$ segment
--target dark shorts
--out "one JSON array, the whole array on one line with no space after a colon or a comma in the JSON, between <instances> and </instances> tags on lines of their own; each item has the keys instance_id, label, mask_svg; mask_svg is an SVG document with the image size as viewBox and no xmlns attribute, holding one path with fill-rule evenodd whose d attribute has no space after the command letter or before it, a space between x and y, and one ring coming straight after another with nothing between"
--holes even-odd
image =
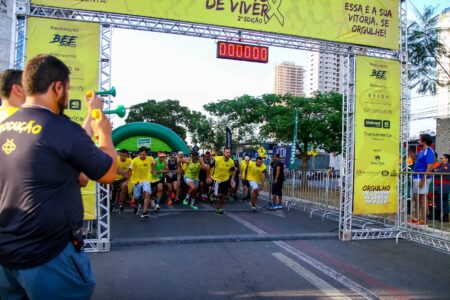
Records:
<instances>
[{"instance_id":1,"label":"dark shorts","mask_svg":"<svg viewBox=\"0 0 450 300\"><path fill-rule=\"evenodd\" d=\"M198 176L198 181L201 182L205 182L206 184L206 178L208 177L208 173L205 171L204 170L200 170L200 174Z\"/></svg>"},{"instance_id":2,"label":"dark shorts","mask_svg":"<svg viewBox=\"0 0 450 300\"><path fill-rule=\"evenodd\" d=\"M229 191L231 184L230 185L231 180L230 179L224 182L214 182L214 190L216 195L227 195Z\"/></svg>"},{"instance_id":3,"label":"dark shorts","mask_svg":"<svg viewBox=\"0 0 450 300\"><path fill-rule=\"evenodd\" d=\"M152 191L155 191L156 192L158 184L160 184L164 185L165 182L164 179L165 178L159 180L159 181L151 183L151 184Z\"/></svg>"},{"instance_id":4,"label":"dark shorts","mask_svg":"<svg viewBox=\"0 0 450 300\"><path fill-rule=\"evenodd\" d=\"M166 176L166 183L169 184L177 181L178 179L176 175L174 176L170 176L172 177Z\"/></svg>"},{"instance_id":5,"label":"dark shorts","mask_svg":"<svg viewBox=\"0 0 450 300\"><path fill-rule=\"evenodd\" d=\"M272 195L276 195L281 197L282 195L282 193L283 181L275 183L272 183Z\"/></svg>"},{"instance_id":6,"label":"dark shorts","mask_svg":"<svg viewBox=\"0 0 450 300\"><path fill-rule=\"evenodd\" d=\"M250 184L248 180L242 180L242 185L248 188L250 188Z\"/></svg>"}]
</instances>

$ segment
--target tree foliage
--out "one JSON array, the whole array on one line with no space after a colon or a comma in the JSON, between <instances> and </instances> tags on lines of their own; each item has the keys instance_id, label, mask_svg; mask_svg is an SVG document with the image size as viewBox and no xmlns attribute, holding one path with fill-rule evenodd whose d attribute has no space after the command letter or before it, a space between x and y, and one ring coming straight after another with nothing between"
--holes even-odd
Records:
<instances>
[{"instance_id":1,"label":"tree foliage","mask_svg":"<svg viewBox=\"0 0 450 300\"><path fill-rule=\"evenodd\" d=\"M417 92L421 94L436 94L438 86L444 87L449 85L448 79L450 76L446 67L441 64L440 59L449 55L439 36L441 29L437 27L439 19L439 14L435 14L435 8L429 6L425 8L423 14L415 9L416 20L411 22L408 26L408 44L409 76L411 88L417 88ZM440 76L441 73L445 76Z\"/></svg>"},{"instance_id":2,"label":"tree foliage","mask_svg":"<svg viewBox=\"0 0 450 300\"><path fill-rule=\"evenodd\" d=\"M243 137L258 137L260 141L267 138L272 138L280 142L292 142L295 120L295 109L299 111L298 142L303 145L300 150L305 158L309 146L313 145L330 152L339 152L341 147L342 95L335 93L319 93L310 98L294 97L289 95L279 96L272 94L267 94L260 97L254 97L246 95L230 100L223 100L205 105L204 109L214 116L225 118L229 127L236 132L244 131ZM255 129L259 127L259 132Z\"/></svg>"}]
</instances>

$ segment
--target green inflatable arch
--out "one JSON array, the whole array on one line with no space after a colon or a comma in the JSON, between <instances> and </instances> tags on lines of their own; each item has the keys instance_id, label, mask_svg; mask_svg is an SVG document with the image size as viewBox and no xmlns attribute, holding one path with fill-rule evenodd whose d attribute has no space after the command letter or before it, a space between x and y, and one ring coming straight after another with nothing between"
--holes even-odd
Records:
<instances>
[{"instance_id":1,"label":"green inflatable arch","mask_svg":"<svg viewBox=\"0 0 450 300\"><path fill-rule=\"evenodd\" d=\"M130 138L138 136L144 136L158 139L162 141L168 145L172 150L182 151L186 154L190 153L188 146L184 142L175 132L168 128L164 126L155 123L137 122L133 122L119 127L112 132L112 139L115 146L119 145L123 141Z\"/></svg>"}]
</instances>

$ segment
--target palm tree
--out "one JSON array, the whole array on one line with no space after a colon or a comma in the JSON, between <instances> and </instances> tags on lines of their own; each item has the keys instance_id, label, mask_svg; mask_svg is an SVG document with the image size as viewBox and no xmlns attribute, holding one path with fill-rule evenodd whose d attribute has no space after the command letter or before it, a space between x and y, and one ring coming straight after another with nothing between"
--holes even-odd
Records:
<instances>
[{"instance_id":1,"label":"palm tree","mask_svg":"<svg viewBox=\"0 0 450 300\"><path fill-rule=\"evenodd\" d=\"M440 15L435 13L435 7L427 6L421 14L413 4L416 20L411 22L408 26L408 44L409 66L409 76L411 88L417 88L418 94L436 94L438 86L444 87L450 85L449 78L450 78L449 71L444 67L440 61L442 57L448 56L448 52L439 37L440 29L437 27ZM443 73L446 76L438 76Z\"/></svg>"}]
</instances>

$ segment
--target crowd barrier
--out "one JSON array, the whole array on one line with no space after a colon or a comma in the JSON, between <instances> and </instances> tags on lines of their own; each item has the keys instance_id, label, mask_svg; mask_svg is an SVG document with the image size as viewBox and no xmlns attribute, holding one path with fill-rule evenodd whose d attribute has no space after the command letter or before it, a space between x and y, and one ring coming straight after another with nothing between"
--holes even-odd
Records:
<instances>
[{"instance_id":1,"label":"crowd barrier","mask_svg":"<svg viewBox=\"0 0 450 300\"><path fill-rule=\"evenodd\" d=\"M407 189L406 197L401 197L401 193L399 193L398 213L393 214L353 216L352 221L352 230L356 233L352 239L374 239L389 238L396 239L403 238L442 250L450 254L450 224L448 220L448 215L450 184L450 173L433 173L425 178L424 185L429 187L422 195L415 192L414 179L422 173L407 172L399 175L405 184L400 186L401 189ZM306 171L292 170L286 170L283 191L283 199L288 209L295 207L308 211L311 217L316 215L339 222L339 215L342 181L339 170L310 170ZM270 188L271 169L267 177L266 190L261 194L268 198L271 192Z\"/></svg>"}]
</instances>

